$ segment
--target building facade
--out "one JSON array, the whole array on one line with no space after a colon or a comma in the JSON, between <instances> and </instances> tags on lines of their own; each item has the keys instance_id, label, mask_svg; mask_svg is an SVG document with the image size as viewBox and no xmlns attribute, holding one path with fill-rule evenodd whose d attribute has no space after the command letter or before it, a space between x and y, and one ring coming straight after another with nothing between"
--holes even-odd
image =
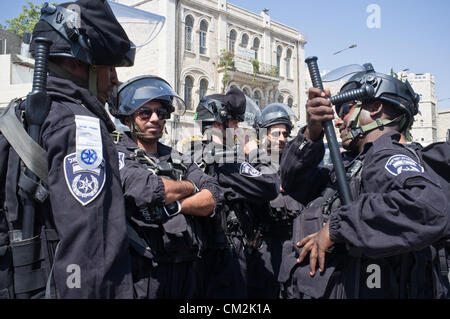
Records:
<instances>
[{"instance_id":1,"label":"building facade","mask_svg":"<svg viewBox=\"0 0 450 319\"><path fill-rule=\"evenodd\" d=\"M445 141L450 138L450 136L448 136L450 128L450 109L446 109L444 110L439 110L438 115L438 141L441 142Z\"/></svg>"},{"instance_id":2,"label":"building facade","mask_svg":"<svg viewBox=\"0 0 450 319\"><path fill-rule=\"evenodd\" d=\"M415 92L420 95L419 112L415 117L411 132L414 142L417 142L425 146L438 141L438 115L437 106L438 100L435 94L435 83L434 76L429 73L422 74L418 74L402 72L398 72L397 75L403 81L408 80Z\"/></svg>"},{"instance_id":3,"label":"building facade","mask_svg":"<svg viewBox=\"0 0 450 319\"><path fill-rule=\"evenodd\" d=\"M196 107L203 96L216 93L223 93L234 87L241 89L261 107L274 102L279 102L289 105L302 119L306 96L302 94L304 79L304 55L305 37L296 30L277 22L271 20L267 9L257 14L238 7L224 0L155 0L151 1L119 0L117 2L161 15L166 18L165 24L160 34L150 45L140 48L137 53L135 67L118 69L119 80L124 81L136 75L151 74L161 76L169 82L186 102L187 110L184 116L174 118L168 125L168 133L172 146L176 141L185 140L199 133L199 127L194 122L193 118ZM177 128L183 128L176 131L182 136L172 136Z\"/></svg>"},{"instance_id":4,"label":"building facade","mask_svg":"<svg viewBox=\"0 0 450 319\"><path fill-rule=\"evenodd\" d=\"M34 66L34 59L29 58L27 49L25 53L21 54L21 49L29 45L23 44L21 37L11 32L4 30L0 30L0 70L2 70L0 73L0 110L4 109L12 99L26 96L31 91Z\"/></svg>"}]
</instances>

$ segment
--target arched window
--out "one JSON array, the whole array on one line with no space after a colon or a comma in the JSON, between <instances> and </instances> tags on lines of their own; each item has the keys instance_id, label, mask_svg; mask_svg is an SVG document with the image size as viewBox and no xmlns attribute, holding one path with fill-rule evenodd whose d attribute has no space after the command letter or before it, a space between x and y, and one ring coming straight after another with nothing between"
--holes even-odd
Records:
<instances>
[{"instance_id":1,"label":"arched window","mask_svg":"<svg viewBox=\"0 0 450 319\"><path fill-rule=\"evenodd\" d=\"M278 71L278 75L280 75L281 64L282 48L283 47L279 46L277 48L277 63Z\"/></svg>"},{"instance_id":2,"label":"arched window","mask_svg":"<svg viewBox=\"0 0 450 319\"><path fill-rule=\"evenodd\" d=\"M235 43L236 41L236 37L237 35L235 30L231 30L229 36L229 51L234 52Z\"/></svg>"},{"instance_id":3,"label":"arched window","mask_svg":"<svg viewBox=\"0 0 450 319\"><path fill-rule=\"evenodd\" d=\"M283 103L284 99L283 95L280 94L278 97L277 101L279 102L277 103Z\"/></svg>"},{"instance_id":4,"label":"arched window","mask_svg":"<svg viewBox=\"0 0 450 319\"><path fill-rule=\"evenodd\" d=\"M192 16L188 15L185 20L185 49L189 51L192 51L192 38L193 22L194 24Z\"/></svg>"},{"instance_id":5,"label":"arched window","mask_svg":"<svg viewBox=\"0 0 450 319\"><path fill-rule=\"evenodd\" d=\"M243 88L242 92L243 90L243 92L246 96L250 96L249 92L247 88Z\"/></svg>"},{"instance_id":6,"label":"arched window","mask_svg":"<svg viewBox=\"0 0 450 319\"><path fill-rule=\"evenodd\" d=\"M193 81L192 77L188 76L185 79L185 85L184 96L184 100L186 105L186 109L192 109L192 95L193 85Z\"/></svg>"},{"instance_id":7,"label":"arched window","mask_svg":"<svg viewBox=\"0 0 450 319\"><path fill-rule=\"evenodd\" d=\"M252 48L255 52L255 59L258 59L258 51L260 46L260 42L259 38L255 38L253 41L253 46Z\"/></svg>"},{"instance_id":8,"label":"arched window","mask_svg":"<svg viewBox=\"0 0 450 319\"><path fill-rule=\"evenodd\" d=\"M293 106L293 98L289 97L288 100L288 106L291 107Z\"/></svg>"},{"instance_id":9,"label":"arched window","mask_svg":"<svg viewBox=\"0 0 450 319\"><path fill-rule=\"evenodd\" d=\"M261 105L261 96L259 92L260 91L255 91L254 95L254 99L255 103L259 106Z\"/></svg>"},{"instance_id":10,"label":"arched window","mask_svg":"<svg viewBox=\"0 0 450 319\"><path fill-rule=\"evenodd\" d=\"M207 37L208 25L206 21L204 20L202 20L200 24L199 41L199 50L200 54L206 54L207 50Z\"/></svg>"},{"instance_id":11,"label":"arched window","mask_svg":"<svg viewBox=\"0 0 450 319\"><path fill-rule=\"evenodd\" d=\"M289 78L291 77L290 67L291 65L292 51L289 49L288 48L286 55L286 77Z\"/></svg>"},{"instance_id":12,"label":"arched window","mask_svg":"<svg viewBox=\"0 0 450 319\"><path fill-rule=\"evenodd\" d=\"M249 40L249 39L248 35L244 33L242 36L241 42L241 46L245 48L247 48Z\"/></svg>"},{"instance_id":13,"label":"arched window","mask_svg":"<svg viewBox=\"0 0 450 319\"><path fill-rule=\"evenodd\" d=\"M208 81L206 79L202 79L200 82L200 88L199 95L200 99L207 95L208 85Z\"/></svg>"}]
</instances>

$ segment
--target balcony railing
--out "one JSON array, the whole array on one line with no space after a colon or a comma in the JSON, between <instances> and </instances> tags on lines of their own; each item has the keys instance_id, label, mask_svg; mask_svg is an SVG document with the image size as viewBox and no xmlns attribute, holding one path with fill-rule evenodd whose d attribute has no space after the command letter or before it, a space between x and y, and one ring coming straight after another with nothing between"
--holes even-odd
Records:
<instances>
[{"instance_id":1,"label":"balcony railing","mask_svg":"<svg viewBox=\"0 0 450 319\"><path fill-rule=\"evenodd\" d=\"M279 77L279 71L278 67L273 65L267 64L260 62L258 62L258 67L255 73L254 66L252 59L244 58L239 56L235 56L234 59L236 70L242 72L250 74L255 74L265 75L273 77Z\"/></svg>"}]
</instances>

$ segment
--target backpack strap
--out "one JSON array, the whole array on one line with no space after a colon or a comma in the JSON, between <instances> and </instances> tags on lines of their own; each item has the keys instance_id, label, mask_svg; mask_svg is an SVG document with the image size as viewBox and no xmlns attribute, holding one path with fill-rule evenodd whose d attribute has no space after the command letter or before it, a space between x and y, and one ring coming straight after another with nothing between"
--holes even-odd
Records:
<instances>
[{"instance_id":1,"label":"backpack strap","mask_svg":"<svg viewBox=\"0 0 450 319\"><path fill-rule=\"evenodd\" d=\"M48 175L47 152L29 136L22 123L18 119L15 113L16 106L18 105L19 101L18 99L14 99L9 104L6 110L0 117L0 131L16 152L27 167L37 176L48 185Z\"/></svg>"}]
</instances>

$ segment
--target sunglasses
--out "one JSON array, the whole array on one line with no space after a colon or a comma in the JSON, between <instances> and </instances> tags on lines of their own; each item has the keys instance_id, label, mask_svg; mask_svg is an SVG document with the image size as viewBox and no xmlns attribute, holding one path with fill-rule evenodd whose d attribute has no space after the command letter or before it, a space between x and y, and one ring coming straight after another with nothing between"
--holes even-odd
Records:
<instances>
[{"instance_id":1,"label":"sunglasses","mask_svg":"<svg viewBox=\"0 0 450 319\"><path fill-rule=\"evenodd\" d=\"M344 119L345 116L349 113L353 106L357 104L359 102L355 101L351 101L341 105L341 106L337 115L340 117L338 118Z\"/></svg>"},{"instance_id":2,"label":"sunglasses","mask_svg":"<svg viewBox=\"0 0 450 319\"><path fill-rule=\"evenodd\" d=\"M169 119L170 117L170 115L166 108L158 108L154 110L149 108L143 108L138 111L137 112L137 116L139 119L144 121L150 119L153 113L156 112L157 115L160 120Z\"/></svg>"},{"instance_id":3,"label":"sunglasses","mask_svg":"<svg viewBox=\"0 0 450 319\"><path fill-rule=\"evenodd\" d=\"M280 135L284 135L282 136L286 138L290 137L290 133L289 133L286 131L282 132L276 131L275 132L271 132L270 135L273 137L280 137Z\"/></svg>"}]
</instances>

